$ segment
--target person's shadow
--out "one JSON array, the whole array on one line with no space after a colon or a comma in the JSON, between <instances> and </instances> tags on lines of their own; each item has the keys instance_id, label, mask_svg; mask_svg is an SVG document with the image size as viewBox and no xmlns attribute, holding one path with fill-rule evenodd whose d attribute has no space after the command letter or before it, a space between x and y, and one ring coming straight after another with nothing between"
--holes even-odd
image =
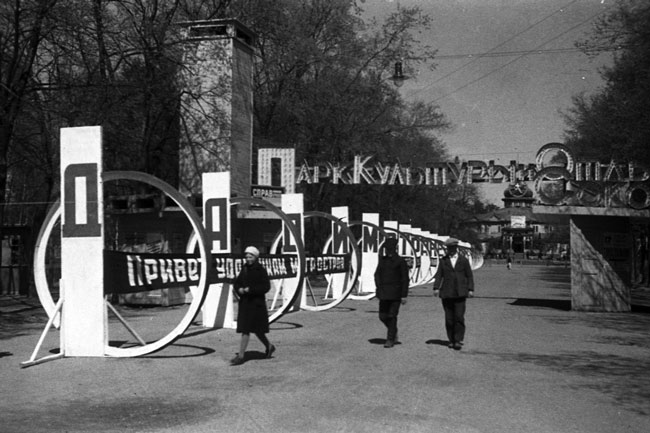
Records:
<instances>
[{"instance_id":1,"label":"person's shadow","mask_svg":"<svg viewBox=\"0 0 650 433\"><path fill-rule=\"evenodd\" d=\"M443 346L447 346L449 343L449 341L445 340L435 339L431 339L426 341L426 344L430 344Z\"/></svg>"},{"instance_id":2,"label":"person's shadow","mask_svg":"<svg viewBox=\"0 0 650 433\"><path fill-rule=\"evenodd\" d=\"M254 360L267 359L267 356L266 356L265 352L257 351L246 351L245 355L245 359L248 360ZM272 354L270 358L268 358L268 359L273 358Z\"/></svg>"},{"instance_id":3,"label":"person's shadow","mask_svg":"<svg viewBox=\"0 0 650 433\"><path fill-rule=\"evenodd\" d=\"M383 345L385 344L387 340L384 338L373 338L368 340L369 343L377 345ZM396 341L394 345L398 345L403 344L399 341Z\"/></svg>"},{"instance_id":4,"label":"person's shadow","mask_svg":"<svg viewBox=\"0 0 650 433\"><path fill-rule=\"evenodd\" d=\"M245 352L244 361L238 365L242 365L250 361L266 359L272 359L274 356L267 357L265 353L260 351L247 351Z\"/></svg>"}]
</instances>

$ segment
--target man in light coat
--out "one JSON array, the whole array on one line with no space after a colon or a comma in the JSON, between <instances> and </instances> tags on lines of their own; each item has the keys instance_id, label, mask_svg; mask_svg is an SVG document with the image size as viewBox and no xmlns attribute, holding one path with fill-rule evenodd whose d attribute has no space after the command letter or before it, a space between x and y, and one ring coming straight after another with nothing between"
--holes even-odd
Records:
<instances>
[{"instance_id":1,"label":"man in light coat","mask_svg":"<svg viewBox=\"0 0 650 433\"><path fill-rule=\"evenodd\" d=\"M449 347L458 350L462 348L466 330L465 321L466 301L467 297L473 297L474 289L473 273L468 259L462 255L458 253L458 240L450 237L445 243L448 254L441 259L434 280L434 296L441 298L445 316L445 327L449 342Z\"/></svg>"}]
</instances>

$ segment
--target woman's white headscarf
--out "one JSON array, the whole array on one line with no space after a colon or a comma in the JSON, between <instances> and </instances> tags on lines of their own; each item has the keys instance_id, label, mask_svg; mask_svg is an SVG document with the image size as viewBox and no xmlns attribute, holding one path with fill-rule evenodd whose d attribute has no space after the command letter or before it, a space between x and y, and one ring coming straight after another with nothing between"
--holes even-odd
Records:
<instances>
[{"instance_id":1,"label":"woman's white headscarf","mask_svg":"<svg viewBox=\"0 0 650 433\"><path fill-rule=\"evenodd\" d=\"M250 254L257 258L259 257L260 253L258 249L256 247L252 246L249 246L245 249L244 253L246 254Z\"/></svg>"}]
</instances>

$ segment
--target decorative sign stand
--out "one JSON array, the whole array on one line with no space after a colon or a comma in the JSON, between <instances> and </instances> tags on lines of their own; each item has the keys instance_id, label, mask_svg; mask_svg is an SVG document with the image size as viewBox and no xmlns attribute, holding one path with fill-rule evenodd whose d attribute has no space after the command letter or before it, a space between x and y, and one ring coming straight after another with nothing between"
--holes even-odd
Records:
<instances>
[{"instance_id":1,"label":"decorative sign stand","mask_svg":"<svg viewBox=\"0 0 650 433\"><path fill-rule=\"evenodd\" d=\"M80 127L61 129L61 152L62 206L57 202L48 214L39 235L34 256L35 279L38 295L49 317L48 323L30 359L20 365L24 367L65 356L78 356L101 357L105 356L126 357L140 356L159 350L172 342L188 328L202 304L207 283L207 264L211 262L211 257L205 246L205 234L199 217L183 196L167 184L147 174L132 172L101 172L101 154L102 144L100 127ZM103 204L102 183L122 179L145 183L159 189L172 198L183 210L198 238L201 263L205 264L197 271L198 289L185 315L171 332L158 340L146 343L126 322L105 298L104 273ZM60 296L55 306L44 276L46 246L56 220L60 215L62 219L61 240L61 273ZM140 346L123 348L108 346L107 307L135 338ZM61 324L60 351L58 356L35 359L47 332L60 319Z\"/></svg>"},{"instance_id":2,"label":"decorative sign stand","mask_svg":"<svg viewBox=\"0 0 650 433\"><path fill-rule=\"evenodd\" d=\"M104 278L103 257L102 253L104 248L102 170L102 156L101 152L102 132L101 127L85 127L61 129L61 178L63 183L62 194L61 269L61 279L64 283L64 302L62 308L62 352L67 356L104 356L104 351L107 341L107 314L104 302L103 282Z\"/></svg>"},{"instance_id":3,"label":"decorative sign stand","mask_svg":"<svg viewBox=\"0 0 650 433\"><path fill-rule=\"evenodd\" d=\"M103 290L103 257L102 252L104 247L103 228L102 160L101 148L102 134L100 126L99 127L67 128L61 130L62 227L61 232L61 264L60 297L30 359L20 365L24 367L65 356L103 356L107 340L107 318ZM36 360L39 349L58 315L61 319L60 350L59 354ZM87 254L92 250L96 254Z\"/></svg>"},{"instance_id":4,"label":"decorative sign stand","mask_svg":"<svg viewBox=\"0 0 650 433\"><path fill-rule=\"evenodd\" d=\"M350 253L350 249L349 240L347 236L343 234L341 229L336 223L332 222L331 224L332 236L332 254L346 254ZM347 274L331 274L332 297L336 299L341 297L345 288L347 280ZM341 206L331 208L331 215L346 224L349 222L348 211L348 206Z\"/></svg>"},{"instance_id":5,"label":"decorative sign stand","mask_svg":"<svg viewBox=\"0 0 650 433\"><path fill-rule=\"evenodd\" d=\"M378 263L379 246L383 241L379 228L380 220L378 213L362 213L362 223L371 223L362 227L361 241L362 255L362 264L360 282L360 292L376 293L376 288L374 278L374 273Z\"/></svg>"},{"instance_id":6,"label":"decorative sign stand","mask_svg":"<svg viewBox=\"0 0 650 433\"><path fill-rule=\"evenodd\" d=\"M411 224L401 224L397 223L398 232L403 236L398 236L401 238L398 244L398 251L403 255L407 256L407 253L410 249L411 254L417 258L418 251L414 248L412 243L408 243L407 240L411 242L411 232L412 228ZM414 263L411 269L410 275L409 286L411 286L418 280L419 276L419 267L417 263Z\"/></svg>"},{"instance_id":7,"label":"decorative sign stand","mask_svg":"<svg viewBox=\"0 0 650 433\"><path fill-rule=\"evenodd\" d=\"M63 128L61 150L62 206L57 203L49 212L38 239L35 252L35 280L39 297L50 318L30 359L22 363L23 367L66 356L101 357L105 356L126 357L141 356L159 350L172 342L185 331L202 307L204 327L234 327L233 301L229 283L221 282L208 285L208 269L213 263L210 253L231 254L230 187L230 173L206 173L202 175L204 220L202 224L193 207L177 190L150 175L134 172L102 172L101 127ZM194 252L197 240L200 258L192 301L180 323L166 336L154 342L145 342L105 298L106 292L104 285L103 183L120 180L140 182L157 188L175 201L188 218L194 231L194 244L187 248ZM336 275L340 270L333 270L330 276L333 302L310 309L319 312L338 304L349 295L361 269L365 268L366 289L374 289L373 275L377 254L386 236L398 237L401 255L413 255L412 278L420 272L419 254L423 254L422 236L408 225L399 226L397 221L385 221L385 230L378 226L378 214L364 214L367 226L362 227L362 236L367 243L364 249L371 261L364 263L356 248L356 241L344 221L348 219L348 207L332 208L333 215L324 214L332 223L331 254L351 255L349 272ZM275 312L272 321L289 310L298 298L298 291L302 290L301 304L306 306L303 280L305 273L303 194L284 194L281 199L284 212L269 204L263 204L279 216L282 221L282 253L296 257L291 260L292 276L281 280L282 287L276 287L275 305L282 296L282 306ZM59 217L61 218L61 268L60 297L55 305L44 275L47 242ZM112 312L141 345L133 347L113 347L108 344L108 309ZM61 321L60 353L36 360L37 355L50 328ZM261 199L239 198L233 202L251 205L264 203ZM152 266L158 259L133 257L127 260L142 260ZM144 273L153 272L152 268L145 268ZM208 302L203 304L207 292Z\"/></svg>"},{"instance_id":8,"label":"decorative sign stand","mask_svg":"<svg viewBox=\"0 0 650 433\"><path fill-rule=\"evenodd\" d=\"M299 240L304 246L304 203L303 194L283 194L281 198L281 209L289 218L292 222L294 227L299 234ZM282 226L282 254L294 254L298 255L298 248L295 241L290 232L289 227L285 222ZM288 297L289 293L284 287L276 289L282 294L284 303L289 301ZM306 291L301 286L300 301L301 305L307 302L303 299L306 295ZM284 279L282 283L292 285L296 284L297 278ZM289 311L295 311L299 307L294 307Z\"/></svg>"},{"instance_id":9,"label":"decorative sign stand","mask_svg":"<svg viewBox=\"0 0 650 433\"><path fill-rule=\"evenodd\" d=\"M419 258L420 265L418 278L415 283L417 285L428 283L430 264L430 257L428 247L428 240L424 236L423 230L418 228L413 228L412 233L413 237L417 240L416 244L416 248Z\"/></svg>"},{"instance_id":10,"label":"decorative sign stand","mask_svg":"<svg viewBox=\"0 0 650 433\"><path fill-rule=\"evenodd\" d=\"M230 177L230 172L206 173L202 174L203 196L203 210L204 224L209 245L212 254L231 253ZM236 329L236 321L234 314L232 287L231 283L216 283L209 286L204 304L202 308L202 326L210 328L220 327Z\"/></svg>"}]
</instances>

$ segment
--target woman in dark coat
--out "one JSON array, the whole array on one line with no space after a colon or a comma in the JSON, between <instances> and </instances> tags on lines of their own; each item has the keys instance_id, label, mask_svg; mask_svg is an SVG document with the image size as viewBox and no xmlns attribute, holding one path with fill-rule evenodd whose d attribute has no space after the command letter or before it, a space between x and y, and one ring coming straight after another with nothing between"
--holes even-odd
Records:
<instances>
[{"instance_id":1,"label":"woman in dark coat","mask_svg":"<svg viewBox=\"0 0 650 433\"><path fill-rule=\"evenodd\" d=\"M245 251L246 262L234 283L234 289L239 298L239 303L236 332L242 334L239 353L231 361L231 365L239 365L243 363L246 349L250 338L250 333L254 333L264 345L266 356L270 357L275 350L275 346L271 344L265 334L269 332L268 312L266 301L266 294L270 289L270 280L264 267L258 261L260 252L256 247L248 246Z\"/></svg>"}]
</instances>

